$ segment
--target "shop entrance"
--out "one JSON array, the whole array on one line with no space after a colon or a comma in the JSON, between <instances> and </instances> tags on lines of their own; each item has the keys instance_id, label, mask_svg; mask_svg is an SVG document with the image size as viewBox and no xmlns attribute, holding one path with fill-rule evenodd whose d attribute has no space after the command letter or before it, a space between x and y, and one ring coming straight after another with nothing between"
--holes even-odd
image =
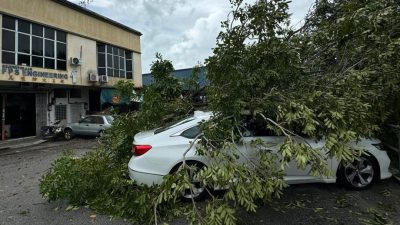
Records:
<instances>
[{"instance_id":1,"label":"shop entrance","mask_svg":"<svg viewBox=\"0 0 400 225\"><path fill-rule=\"evenodd\" d=\"M0 138L1 136L0 140L5 140L5 137L2 136L4 136L3 132L3 128L5 124L4 118L3 114L5 114L5 112L3 108L3 101L5 101L5 97L6 97L4 93L4 97L0 92Z\"/></svg>"},{"instance_id":2,"label":"shop entrance","mask_svg":"<svg viewBox=\"0 0 400 225\"><path fill-rule=\"evenodd\" d=\"M89 109L90 113L92 113L99 112L101 110L100 103L100 90L89 90Z\"/></svg>"},{"instance_id":3,"label":"shop entrance","mask_svg":"<svg viewBox=\"0 0 400 225\"><path fill-rule=\"evenodd\" d=\"M36 136L36 103L35 94L31 93L6 93L5 110L5 124L4 129L6 133L7 138L18 138L32 136Z\"/></svg>"}]
</instances>

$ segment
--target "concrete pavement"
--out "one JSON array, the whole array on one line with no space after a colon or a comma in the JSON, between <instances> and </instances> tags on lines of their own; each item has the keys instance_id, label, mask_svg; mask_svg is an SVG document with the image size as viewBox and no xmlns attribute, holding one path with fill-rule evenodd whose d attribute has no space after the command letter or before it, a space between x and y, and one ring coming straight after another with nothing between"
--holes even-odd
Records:
<instances>
[{"instance_id":1,"label":"concrete pavement","mask_svg":"<svg viewBox=\"0 0 400 225\"><path fill-rule=\"evenodd\" d=\"M88 151L98 143L95 139L81 139L77 138L68 142L64 141L43 143L39 145L30 146L27 148L9 149L4 151L0 151L0 225L55 225L70 224L74 225L89 224L130 224L121 220L115 220L111 221L107 216L97 214L87 209L82 209L71 211L65 211L68 206L65 202L48 202L40 196L39 189L39 180L46 172L54 160L61 156L63 151L67 149L72 150L77 154L82 154Z\"/></svg>"},{"instance_id":2,"label":"concrete pavement","mask_svg":"<svg viewBox=\"0 0 400 225\"><path fill-rule=\"evenodd\" d=\"M0 153L1 155L1 151L13 149L25 148L40 144L46 142L46 140L40 138L35 136L31 136L33 137L28 137L13 139L6 140L4 141L0 141Z\"/></svg>"},{"instance_id":3,"label":"concrete pavement","mask_svg":"<svg viewBox=\"0 0 400 225\"><path fill-rule=\"evenodd\" d=\"M10 149L0 152L0 225L65 225L96 224L100 225L113 224L125 225L130 223L121 219L110 220L108 216L98 214L89 209L83 208L71 211L66 211L68 205L64 202L48 202L40 196L39 189L39 180L50 167L52 162L62 155L63 150L70 149L80 156L97 145L96 139L84 139L76 138L70 141L48 142L23 148ZM316 184L294 185L285 190L282 198L273 201L265 206L259 208L256 213L247 213L239 210L238 219L238 225L252 225L265 224L282 225L301 224L308 225L367 224L364 222L369 220L369 224L380 224L373 221L379 218L384 218L393 224L399 224L400 218L400 185L393 179L375 183L371 189L359 192L347 190L334 184ZM178 219L168 224L175 225L187 224L184 219ZM205 203L198 203L202 207Z\"/></svg>"}]
</instances>

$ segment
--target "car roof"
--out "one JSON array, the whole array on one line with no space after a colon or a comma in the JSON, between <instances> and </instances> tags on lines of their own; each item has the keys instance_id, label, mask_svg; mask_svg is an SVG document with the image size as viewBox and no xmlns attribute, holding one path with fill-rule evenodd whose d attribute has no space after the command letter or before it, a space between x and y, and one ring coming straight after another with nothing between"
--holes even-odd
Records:
<instances>
[{"instance_id":1,"label":"car roof","mask_svg":"<svg viewBox=\"0 0 400 225\"><path fill-rule=\"evenodd\" d=\"M188 117L185 119L175 123L169 126L168 129L166 129L159 133L155 133L154 135L167 135L167 136L180 131L181 130L186 129L190 127L198 125L201 121L206 120L210 120L208 119L212 116L212 112L195 111L193 116L189 117Z\"/></svg>"},{"instance_id":2,"label":"car roof","mask_svg":"<svg viewBox=\"0 0 400 225\"><path fill-rule=\"evenodd\" d=\"M195 111L193 117L198 118L205 118L203 117L207 118L211 117L213 113L208 111Z\"/></svg>"},{"instance_id":3,"label":"car roof","mask_svg":"<svg viewBox=\"0 0 400 225\"><path fill-rule=\"evenodd\" d=\"M113 116L111 115L102 115L96 114L94 115L86 115L86 117L93 116Z\"/></svg>"}]
</instances>

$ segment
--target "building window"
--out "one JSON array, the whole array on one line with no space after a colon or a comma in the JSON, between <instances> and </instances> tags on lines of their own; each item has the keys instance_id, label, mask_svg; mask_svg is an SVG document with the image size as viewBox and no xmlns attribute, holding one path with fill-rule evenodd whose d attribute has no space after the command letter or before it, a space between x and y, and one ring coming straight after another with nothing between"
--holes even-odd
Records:
<instances>
[{"instance_id":1,"label":"building window","mask_svg":"<svg viewBox=\"0 0 400 225\"><path fill-rule=\"evenodd\" d=\"M11 64L15 64L16 57L15 56L15 51L16 45L15 47L15 42L16 30L15 32L16 26L16 20L7 16L3 16L2 33L2 63Z\"/></svg>"},{"instance_id":2,"label":"building window","mask_svg":"<svg viewBox=\"0 0 400 225\"><path fill-rule=\"evenodd\" d=\"M124 49L109 45L103 44L97 44L97 53L98 73L100 76L105 75L112 77L117 77L121 78L132 79L133 70L132 65L132 52Z\"/></svg>"},{"instance_id":3,"label":"building window","mask_svg":"<svg viewBox=\"0 0 400 225\"><path fill-rule=\"evenodd\" d=\"M2 40L2 63L9 64L28 66L43 68L62 70L66 71L66 33L61 31L60 31L23 20L3 15L2 32L3 37Z\"/></svg>"},{"instance_id":4,"label":"building window","mask_svg":"<svg viewBox=\"0 0 400 225\"><path fill-rule=\"evenodd\" d=\"M133 65L132 52L125 52L126 66L126 79L133 79Z\"/></svg>"},{"instance_id":5,"label":"building window","mask_svg":"<svg viewBox=\"0 0 400 225\"><path fill-rule=\"evenodd\" d=\"M67 105L56 105L55 108L55 116L56 120L66 120L67 118Z\"/></svg>"}]
</instances>

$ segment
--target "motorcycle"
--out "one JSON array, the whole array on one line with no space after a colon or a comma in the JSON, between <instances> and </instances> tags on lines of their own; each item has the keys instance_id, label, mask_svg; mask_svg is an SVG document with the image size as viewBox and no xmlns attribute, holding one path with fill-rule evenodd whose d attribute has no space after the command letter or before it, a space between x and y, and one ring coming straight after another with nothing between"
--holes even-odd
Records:
<instances>
[{"instance_id":1,"label":"motorcycle","mask_svg":"<svg viewBox=\"0 0 400 225\"><path fill-rule=\"evenodd\" d=\"M59 137L63 137L64 133L64 128L61 124L61 120L57 120L52 124L54 125L46 126L42 126L41 129L41 137L44 139L56 139Z\"/></svg>"}]
</instances>

